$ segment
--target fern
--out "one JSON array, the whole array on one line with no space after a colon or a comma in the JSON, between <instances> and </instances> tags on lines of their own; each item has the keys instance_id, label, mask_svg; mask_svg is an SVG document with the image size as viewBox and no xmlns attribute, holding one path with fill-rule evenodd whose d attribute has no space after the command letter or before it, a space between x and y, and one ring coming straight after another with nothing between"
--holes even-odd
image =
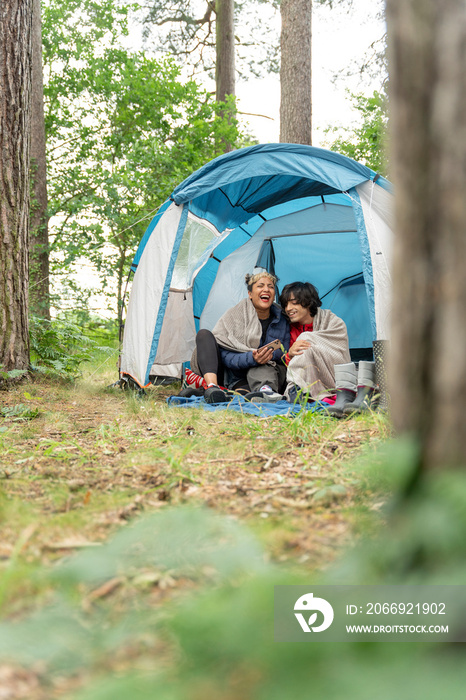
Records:
<instances>
[{"instance_id":1,"label":"fern","mask_svg":"<svg viewBox=\"0 0 466 700\"><path fill-rule=\"evenodd\" d=\"M27 370L23 369L15 369L7 371L2 370L1 366L0 369L0 378L5 380L9 380L18 378L24 376L27 372Z\"/></svg>"},{"instance_id":2,"label":"fern","mask_svg":"<svg viewBox=\"0 0 466 700\"><path fill-rule=\"evenodd\" d=\"M0 416L11 419L16 420L28 419L36 417L39 415L39 410L29 408L23 404L18 404L14 406L7 406L0 408Z\"/></svg>"},{"instance_id":3,"label":"fern","mask_svg":"<svg viewBox=\"0 0 466 700\"><path fill-rule=\"evenodd\" d=\"M81 374L81 365L92 359L94 354L103 348L98 346L96 341L86 336L79 326L71 322L60 319L49 320L33 316L30 321L31 361L39 371L45 369L56 375L66 379L77 379Z\"/></svg>"}]
</instances>

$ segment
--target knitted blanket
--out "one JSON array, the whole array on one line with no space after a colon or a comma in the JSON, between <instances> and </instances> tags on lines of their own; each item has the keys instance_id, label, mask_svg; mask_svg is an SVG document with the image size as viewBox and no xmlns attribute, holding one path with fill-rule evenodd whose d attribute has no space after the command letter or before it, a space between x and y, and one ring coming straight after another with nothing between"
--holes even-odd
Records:
<instances>
[{"instance_id":1,"label":"knitted blanket","mask_svg":"<svg viewBox=\"0 0 466 700\"><path fill-rule=\"evenodd\" d=\"M347 331L345 323L329 310L319 308L314 319L313 332L304 332L298 337L309 341L312 345L301 354L292 358L288 366L287 377L288 383L292 383L309 392L310 396L315 399L328 395L335 386L334 365L351 362L350 356Z\"/></svg>"},{"instance_id":2,"label":"knitted blanket","mask_svg":"<svg viewBox=\"0 0 466 700\"><path fill-rule=\"evenodd\" d=\"M216 324L212 332L216 339L219 345L228 350L239 352L246 352L259 347L260 341L262 334L262 327L258 317L254 306L249 298L245 298L230 309L226 311ZM197 353L195 347L190 363L193 370L198 373L200 372L197 362Z\"/></svg>"},{"instance_id":3,"label":"knitted blanket","mask_svg":"<svg viewBox=\"0 0 466 700\"><path fill-rule=\"evenodd\" d=\"M213 333L219 345L228 350L240 352L246 352L259 347L262 331L262 327L258 317L257 312L252 302L249 298L245 298L233 307L225 312L213 329Z\"/></svg>"}]
</instances>

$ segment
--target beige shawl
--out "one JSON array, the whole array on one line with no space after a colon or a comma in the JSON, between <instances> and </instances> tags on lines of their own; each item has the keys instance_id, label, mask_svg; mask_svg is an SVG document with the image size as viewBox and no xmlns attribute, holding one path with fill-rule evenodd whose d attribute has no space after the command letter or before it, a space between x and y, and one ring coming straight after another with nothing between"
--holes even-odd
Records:
<instances>
[{"instance_id":1,"label":"beige shawl","mask_svg":"<svg viewBox=\"0 0 466 700\"><path fill-rule=\"evenodd\" d=\"M262 327L255 308L249 297L242 300L232 308L226 311L216 324L212 332L220 346L229 350L240 352L246 352L259 347L262 334ZM195 348L191 360L191 367L195 372L200 373L197 361L197 353Z\"/></svg>"},{"instance_id":2,"label":"beige shawl","mask_svg":"<svg viewBox=\"0 0 466 700\"><path fill-rule=\"evenodd\" d=\"M287 376L288 381L309 392L312 398L317 399L329 394L335 385L334 365L351 362L350 356L347 331L345 323L329 310L319 308L314 319L312 332L304 332L298 337L309 341L312 345L301 354L293 357L288 365Z\"/></svg>"}]
</instances>

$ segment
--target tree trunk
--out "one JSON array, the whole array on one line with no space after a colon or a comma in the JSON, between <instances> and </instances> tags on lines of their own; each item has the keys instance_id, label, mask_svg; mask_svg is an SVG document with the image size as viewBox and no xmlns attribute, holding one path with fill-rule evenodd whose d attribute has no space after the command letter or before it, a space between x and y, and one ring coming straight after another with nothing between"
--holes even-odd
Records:
<instances>
[{"instance_id":1,"label":"tree trunk","mask_svg":"<svg viewBox=\"0 0 466 700\"><path fill-rule=\"evenodd\" d=\"M234 0L216 0L216 100L223 103L228 95L235 95L235 50L234 27Z\"/></svg>"},{"instance_id":2,"label":"tree trunk","mask_svg":"<svg viewBox=\"0 0 466 700\"><path fill-rule=\"evenodd\" d=\"M460 0L387 0L389 50L392 160L396 199L396 238L394 255L392 359L392 414L397 433L412 435L420 445L419 473L426 469L466 465L465 415L466 410L466 278L464 267L466 254L466 3Z\"/></svg>"},{"instance_id":3,"label":"tree trunk","mask_svg":"<svg viewBox=\"0 0 466 700\"><path fill-rule=\"evenodd\" d=\"M49 288L49 254L48 231L46 166L46 149L43 96L42 43L41 18L41 0L33 0L32 64L31 164L31 169L33 202L31 212L29 264L30 272L30 310L37 315L50 319Z\"/></svg>"},{"instance_id":4,"label":"tree trunk","mask_svg":"<svg viewBox=\"0 0 466 700\"><path fill-rule=\"evenodd\" d=\"M215 11L216 9L216 98L217 102L225 102L229 96L235 96L235 52L234 29L234 0L216 0ZM234 105L230 105L225 109L221 113L222 118L228 122L234 117L235 110ZM222 139L224 153L232 150L232 145L227 139Z\"/></svg>"},{"instance_id":5,"label":"tree trunk","mask_svg":"<svg viewBox=\"0 0 466 700\"><path fill-rule=\"evenodd\" d=\"M2 0L0 18L0 142L0 364L5 371L27 368L29 363L28 315L28 264L29 194L29 148L30 124L32 0Z\"/></svg>"},{"instance_id":6,"label":"tree trunk","mask_svg":"<svg viewBox=\"0 0 466 700\"><path fill-rule=\"evenodd\" d=\"M312 96L311 92L312 78L311 48L312 42L312 0L281 0L281 59L280 78L281 90L280 113L280 143L298 143L312 145Z\"/></svg>"}]
</instances>

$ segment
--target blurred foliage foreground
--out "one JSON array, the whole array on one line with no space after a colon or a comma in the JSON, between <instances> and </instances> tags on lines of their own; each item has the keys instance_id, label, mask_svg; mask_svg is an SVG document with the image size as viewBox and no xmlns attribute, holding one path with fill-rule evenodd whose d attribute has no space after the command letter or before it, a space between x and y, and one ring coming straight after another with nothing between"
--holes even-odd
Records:
<instances>
[{"instance_id":1,"label":"blurred foliage foreground","mask_svg":"<svg viewBox=\"0 0 466 700\"><path fill-rule=\"evenodd\" d=\"M391 498L384 532L358 546L318 579L266 561L262 549L248 531L230 518L199 509L180 507L146 516L119 531L109 543L81 553L41 575L48 577L51 592L48 606L19 620L4 622L0 627L0 655L6 662L47 674L77 679L74 698L86 700L222 699L346 698L362 700L402 698L463 698L466 679L465 646L451 643L390 643L290 644L273 642L273 586L279 584L463 584L465 579L466 492L463 475L444 472L426 476L414 496ZM195 591L169 597L156 606L135 596L133 605L120 606L109 594L124 576L143 583L174 570L194 582ZM412 447L398 442L387 446L384 460L362 477L385 490L401 494L408 480L413 454ZM3 578L0 594L15 566L14 556Z\"/></svg>"}]
</instances>

